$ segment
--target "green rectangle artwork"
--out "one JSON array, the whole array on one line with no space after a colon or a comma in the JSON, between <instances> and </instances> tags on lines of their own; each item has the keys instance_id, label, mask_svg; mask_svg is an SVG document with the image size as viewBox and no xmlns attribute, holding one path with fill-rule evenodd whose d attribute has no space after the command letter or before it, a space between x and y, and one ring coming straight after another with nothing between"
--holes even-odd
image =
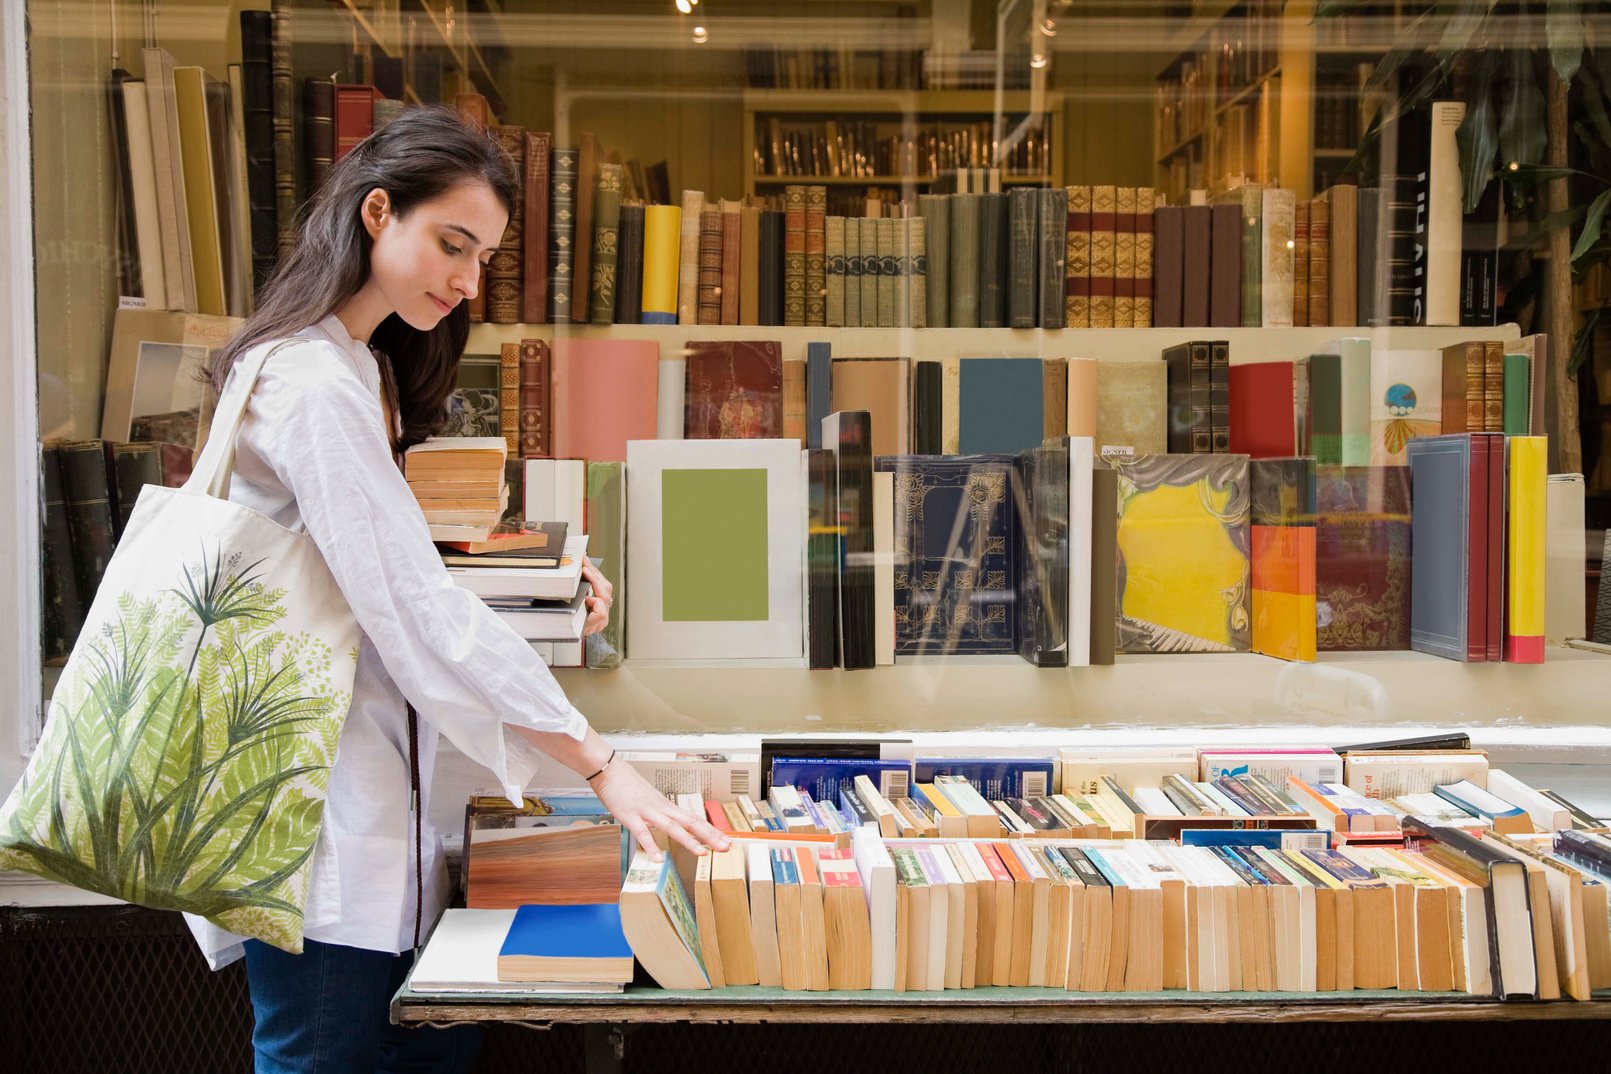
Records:
<instances>
[{"instance_id":1,"label":"green rectangle artwork","mask_svg":"<svg viewBox=\"0 0 1611 1074\"><path fill-rule=\"evenodd\" d=\"M767 470L759 468L745 469L669 469L662 471L662 615L666 622L766 621L769 617L768 525Z\"/></svg>"}]
</instances>

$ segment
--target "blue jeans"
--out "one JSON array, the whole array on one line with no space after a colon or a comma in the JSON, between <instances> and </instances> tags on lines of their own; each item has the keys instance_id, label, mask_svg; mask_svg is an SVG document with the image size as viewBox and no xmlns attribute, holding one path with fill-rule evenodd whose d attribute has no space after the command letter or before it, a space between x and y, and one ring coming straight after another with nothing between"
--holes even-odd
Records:
<instances>
[{"instance_id":1,"label":"blue jeans","mask_svg":"<svg viewBox=\"0 0 1611 1074\"><path fill-rule=\"evenodd\" d=\"M389 1023L389 1004L413 961L412 952L396 955L307 940L302 955L292 955L256 940L245 943L245 962L255 1022L252 1037L256 1074L463 1074L469 1071L482 1044L480 1027L462 1026L445 1029L400 1027Z\"/></svg>"}]
</instances>

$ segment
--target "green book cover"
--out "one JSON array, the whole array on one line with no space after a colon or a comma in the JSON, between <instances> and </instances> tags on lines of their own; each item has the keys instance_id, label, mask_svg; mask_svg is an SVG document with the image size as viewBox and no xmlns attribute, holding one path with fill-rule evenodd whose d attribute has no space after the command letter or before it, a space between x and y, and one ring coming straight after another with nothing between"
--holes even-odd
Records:
<instances>
[{"instance_id":1,"label":"green book cover","mask_svg":"<svg viewBox=\"0 0 1611 1074\"><path fill-rule=\"evenodd\" d=\"M1531 359L1524 353L1508 353L1504 355L1503 390L1503 431L1506 436L1525 436L1530 434L1531 390Z\"/></svg>"},{"instance_id":2,"label":"green book cover","mask_svg":"<svg viewBox=\"0 0 1611 1074\"><path fill-rule=\"evenodd\" d=\"M598 168L594 200L594 232L592 238L591 280L588 293L590 297L590 319L593 324L604 325L614 324L619 225L624 171L622 164L601 163Z\"/></svg>"},{"instance_id":3,"label":"green book cover","mask_svg":"<svg viewBox=\"0 0 1611 1074\"><path fill-rule=\"evenodd\" d=\"M950 219L949 324L954 327L979 327L979 222L980 194L952 194L950 198Z\"/></svg>"},{"instance_id":4,"label":"green book cover","mask_svg":"<svg viewBox=\"0 0 1611 1074\"><path fill-rule=\"evenodd\" d=\"M919 204L922 220L920 225L924 232L926 280L926 318L928 327L949 327L950 251L950 203L947 194L926 194L919 197Z\"/></svg>"},{"instance_id":5,"label":"green book cover","mask_svg":"<svg viewBox=\"0 0 1611 1074\"><path fill-rule=\"evenodd\" d=\"M589 668L614 668L620 665L624 652L626 602L625 597L625 513L624 462L588 462L586 473L586 514L589 530L590 558L613 587L613 599L609 622L603 632L586 638L586 663Z\"/></svg>"}]
</instances>

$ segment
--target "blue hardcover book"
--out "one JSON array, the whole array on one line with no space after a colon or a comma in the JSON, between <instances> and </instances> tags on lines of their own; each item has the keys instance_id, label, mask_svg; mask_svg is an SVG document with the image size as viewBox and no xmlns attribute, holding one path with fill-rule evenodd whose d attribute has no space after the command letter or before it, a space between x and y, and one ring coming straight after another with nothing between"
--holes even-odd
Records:
<instances>
[{"instance_id":1,"label":"blue hardcover book","mask_svg":"<svg viewBox=\"0 0 1611 1074\"><path fill-rule=\"evenodd\" d=\"M1468 433L1411 439L1405 444L1411 479L1410 649L1462 662L1469 658L1470 542L1471 535L1472 439Z\"/></svg>"},{"instance_id":2,"label":"blue hardcover book","mask_svg":"<svg viewBox=\"0 0 1611 1074\"><path fill-rule=\"evenodd\" d=\"M773 758L768 786L782 785L795 787L807 792L818 803L838 802L845 789L853 789L855 777L866 774L885 796L903 796L910 782L911 768L905 760L891 760L847 758Z\"/></svg>"},{"instance_id":3,"label":"blue hardcover book","mask_svg":"<svg viewBox=\"0 0 1611 1074\"><path fill-rule=\"evenodd\" d=\"M936 757L917 759L915 763L915 783L932 783L938 775L964 776L987 801L996 801L1011 797L1043 797L1052 793L1055 762L1048 758L959 758Z\"/></svg>"},{"instance_id":4,"label":"blue hardcover book","mask_svg":"<svg viewBox=\"0 0 1611 1074\"><path fill-rule=\"evenodd\" d=\"M902 655L1016 654L1015 573L1017 513L1010 490L1015 459L1009 455L967 455L947 457L897 455L878 457L874 468L895 473L895 502L903 506L896 516L895 551L896 653Z\"/></svg>"},{"instance_id":5,"label":"blue hardcover book","mask_svg":"<svg viewBox=\"0 0 1611 1074\"><path fill-rule=\"evenodd\" d=\"M1044 362L1033 358L962 357L959 362L958 403L958 437L960 453L1016 453L1038 447L1044 438Z\"/></svg>"},{"instance_id":6,"label":"blue hardcover book","mask_svg":"<svg viewBox=\"0 0 1611 1074\"><path fill-rule=\"evenodd\" d=\"M633 976L633 953L622 929L619 905L613 902L563 905L525 905L518 908L498 954L498 971L500 980L525 981L608 981L627 983Z\"/></svg>"},{"instance_id":7,"label":"blue hardcover book","mask_svg":"<svg viewBox=\"0 0 1611 1074\"><path fill-rule=\"evenodd\" d=\"M1178 836L1181 846L1230 847L1262 847L1281 850L1331 849L1331 832L1320 830L1292 830L1237 828L1219 829L1183 829Z\"/></svg>"},{"instance_id":8,"label":"blue hardcover book","mask_svg":"<svg viewBox=\"0 0 1611 1074\"><path fill-rule=\"evenodd\" d=\"M814 450L822 448L821 433L822 419L828 416L832 409L831 376L831 344L827 342L808 342L806 350L807 408L806 420L807 448Z\"/></svg>"}]
</instances>

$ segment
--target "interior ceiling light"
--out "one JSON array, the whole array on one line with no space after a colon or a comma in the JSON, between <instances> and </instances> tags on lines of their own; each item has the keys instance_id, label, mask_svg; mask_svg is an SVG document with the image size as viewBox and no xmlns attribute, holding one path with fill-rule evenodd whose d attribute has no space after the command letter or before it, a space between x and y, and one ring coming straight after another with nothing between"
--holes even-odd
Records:
<instances>
[{"instance_id":1,"label":"interior ceiling light","mask_svg":"<svg viewBox=\"0 0 1611 1074\"><path fill-rule=\"evenodd\" d=\"M1056 36L1057 32L1057 24L1055 18L1048 16L1041 22L1040 31L1044 36L1051 37Z\"/></svg>"},{"instance_id":2,"label":"interior ceiling light","mask_svg":"<svg viewBox=\"0 0 1611 1074\"><path fill-rule=\"evenodd\" d=\"M707 29L703 26L696 26L692 31L693 42L702 44L706 42L709 36Z\"/></svg>"},{"instance_id":3,"label":"interior ceiling light","mask_svg":"<svg viewBox=\"0 0 1611 1074\"><path fill-rule=\"evenodd\" d=\"M1031 55L1030 63L1030 67L1036 69L1041 69L1046 67L1048 62L1048 58L1045 54L1039 53Z\"/></svg>"},{"instance_id":4,"label":"interior ceiling light","mask_svg":"<svg viewBox=\"0 0 1611 1074\"><path fill-rule=\"evenodd\" d=\"M690 0L675 0L676 9L682 14L686 15L692 13L693 5Z\"/></svg>"}]
</instances>

